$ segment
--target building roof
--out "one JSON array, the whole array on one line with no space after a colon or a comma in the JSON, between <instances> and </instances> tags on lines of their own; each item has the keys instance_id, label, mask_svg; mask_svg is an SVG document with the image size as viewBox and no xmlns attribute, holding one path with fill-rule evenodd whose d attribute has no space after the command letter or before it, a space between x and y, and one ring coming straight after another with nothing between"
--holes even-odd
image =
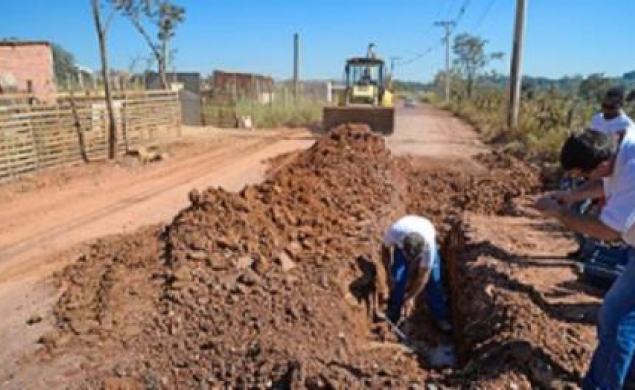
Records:
<instances>
[{"instance_id":1,"label":"building roof","mask_svg":"<svg viewBox=\"0 0 635 390\"><path fill-rule=\"evenodd\" d=\"M214 74L235 76L242 77L251 77L267 79L272 79L272 77L267 75L259 74L244 72L237 72L218 70L214 70Z\"/></svg>"},{"instance_id":2,"label":"building roof","mask_svg":"<svg viewBox=\"0 0 635 390\"><path fill-rule=\"evenodd\" d=\"M43 45L50 46L50 42L44 41L27 41L5 40L0 40L0 46L26 46L39 45Z\"/></svg>"},{"instance_id":3,"label":"building roof","mask_svg":"<svg viewBox=\"0 0 635 390\"><path fill-rule=\"evenodd\" d=\"M347 64L352 65L380 65L385 64L383 60L379 58L358 57L354 57L347 60Z\"/></svg>"}]
</instances>

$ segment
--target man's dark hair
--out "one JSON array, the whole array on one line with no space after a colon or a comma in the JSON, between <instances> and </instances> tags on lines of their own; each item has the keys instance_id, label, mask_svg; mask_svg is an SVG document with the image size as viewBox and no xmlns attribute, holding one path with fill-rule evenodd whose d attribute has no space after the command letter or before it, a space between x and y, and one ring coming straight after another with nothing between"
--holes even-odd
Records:
<instances>
[{"instance_id":1,"label":"man's dark hair","mask_svg":"<svg viewBox=\"0 0 635 390\"><path fill-rule=\"evenodd\" d=\"M608 90L607 91L605 95L605 99L609 99L618 101L622 103L624 103L623 102L625 98L625 90L621 87L613 87Z\"/></svg>"},{"instance_id":2,"label":"man's dark hair","mask_svg":"<svg viewBox=\"0 0 635 390\"><path fill-rule=\"evenodd\" d=\"M617 146L612 137L604 133L591 129L586 129L584 131L570 135L565 142L561 150L560 157L561 166L563 170L568 171L575 169L579 169L583 172L589 172L598 167L601 163L610 159L616 155L617 150Z\"/></svg>"},{"instance_id":3,"label":"man's dark hair","mask_svg":"<svg viewBox=\"0 0 635 390\"><path fill-rule=\"evenodd\" d=\"M426 244L424 238L420 234L414 233L410 233L404 237L403 242L403 247L404 253L409 260L413 259L419 256L423 253Z\"/></svg>"}]
</instances>

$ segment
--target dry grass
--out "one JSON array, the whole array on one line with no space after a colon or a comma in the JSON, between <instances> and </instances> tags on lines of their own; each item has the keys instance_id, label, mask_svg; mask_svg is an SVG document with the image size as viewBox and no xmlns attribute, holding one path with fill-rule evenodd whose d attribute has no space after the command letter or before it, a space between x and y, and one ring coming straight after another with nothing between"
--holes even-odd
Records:
<instances>
[{"instance_id":1,"label":"dry grass","mask_svg":"<svg viewBox=\"0 0 635 390\"><path fill-rule=\"evenodd\" d=\"M236 107L236 113L240 116L250 116L256 128L273 128L285 126L290 127L299 127L315 125L321 121L323 104L310 99L300 98L296 103L291 99L275 98L272 103L264 104L257 104L253 103L248 100L239 101Z\"/></svg>"},{"instance_id":2,"label":"dry grass","mask_svg":"<svg viewBox=\"0 0 635 390\"><path fill-rule=\"evenodd\" d=\"M594 105L577 100L572 97L546 93L534 97L530 99L524 98L521 108L520 122L517 131L513 132L509 131L507 124L507 100L504 91L493 90L470 99L455 100L449 105L440 105L474 125L478 130L482 132L486 140L505 145L510 151L519 156L534 161L545 163L552 163L556 161L561 145L570 132L587 126L590 122L592 116L596 109Z\"/></svg>"}]
</instances>

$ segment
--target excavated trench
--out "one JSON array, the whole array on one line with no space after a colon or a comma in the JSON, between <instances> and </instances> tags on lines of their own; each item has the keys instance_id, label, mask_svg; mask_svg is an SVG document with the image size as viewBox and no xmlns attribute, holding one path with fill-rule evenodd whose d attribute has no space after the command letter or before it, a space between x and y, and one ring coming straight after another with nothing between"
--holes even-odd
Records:
<instances>
[{"instance_id":1,"label":"excavated trench","mask_svg":"<svg viewBox=\"0 0 635 390\"><path fill-rule=\"evenodd\" d=\"M100 241L59 276L65 290L56 307L57 330L43 337L42 363L70 353L87 357L76 386L136 386L150 388L212 388L229 384L239 388L267 387L280 388L405 388L433 383L459 387L474 381L459 369L435 369L428 356L403 345L387 323L375 319L375 292L386 289L378 251L383 232L395 218L410 212L430 217L438 229L447 272L456 331L454 340L442 337L428 323L423 310L414 310L408 331L410 340L433 349L455 342L460 367L469 366L475 340L465 341L463 318L467 302L462 290L466 282L462 262L465 242L461 216L466 211L488 214L503 213L511 209L511 199L535 188L538 176L520 163L495 153L477 158L484 168L480 173L449 168L425 168L425 162L391 156L381 137L374 135L364 126L345 125L335 129L274 174L263 184L247 187L238 194L216 189L190 193L191 206L181 211L170 224Z\"/></svg>"}]
</instances>

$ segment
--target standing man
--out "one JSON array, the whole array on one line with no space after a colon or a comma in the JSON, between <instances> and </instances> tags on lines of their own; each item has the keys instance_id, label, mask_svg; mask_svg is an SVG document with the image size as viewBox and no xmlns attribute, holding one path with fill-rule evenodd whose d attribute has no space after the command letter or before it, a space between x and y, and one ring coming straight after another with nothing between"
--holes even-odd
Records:
<instances>
[{"instance_id":1,"label":"standing man","mask_svg":"<svg viewBox=\"0 0 635 390\"><path fill-rule=\"evenodd\" d=\"M445 289L443 285L440 258L437 248L435 228L429 220L421 216L407 215L393 223L386 233L382 247L382 258L386 271L390 292L388 312L388 317L393 323L397 323L401 317L404 305L414 300L424 290L427 305L437 327L444 333L449 333L453 330L450 321Z\"/></svg>"},{"instance_id":2,"label":"standing man","mask_svg":"<svg viewBox=\"0 0 635 390\"><path fill-rule=\"evenodd\" d=\"M622 132L616 138L595 130L587 130L581 133L571 135L562 147L560 159L563 170L589 179L584 185L576 189L548 194L536 200L535 207L545 215L558 219L566 228L585 235L607 241L624 240L629 246L629 261L623 272L616 280L606 295L598 316L598 335L599 341L583 384L583 389L621 389L625 384L635 352L635 229L634 225L635 215L635 131ZM579 215L566 205L584 199L596 199L605 196L606 202L599 215Z\"/></svg>"},{"instance_id":3,"label":"standing man","mask_svg":"<svg viewBox=\"0 0 635 390\"><path fill-rule=\"evenodd\" d=\"M602 101L602 111L593 116L591 123L591 128L612 136L617 135L624 132L628 129L633 126L633 122L622 109L624 104L624 90L618 87L614 87L607 91Z\"/></svg>"}]
</instances>

